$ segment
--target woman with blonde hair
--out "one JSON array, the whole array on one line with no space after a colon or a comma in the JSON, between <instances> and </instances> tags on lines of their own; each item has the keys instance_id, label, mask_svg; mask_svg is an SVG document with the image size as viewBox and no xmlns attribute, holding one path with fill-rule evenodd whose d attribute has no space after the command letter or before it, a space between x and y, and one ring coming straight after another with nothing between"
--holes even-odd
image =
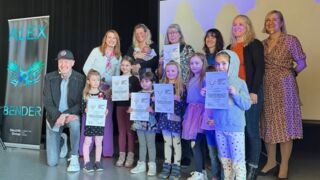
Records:
<instances>
[{"instance_id":1,"label":"woman with blonde hair","mask_svg":"<svg viewBox=\"0 0 320 180\"><path fill-rule=\"evenodd\" d=\"M83 67L83 72L87 75L91 68L97 71L101 74L101 82L100 88L106 95L108 101L107 107L109 112L107 117L104 130L103 145L103 153L102 153L104 157L111 157L113 154L113 126L112 119L113 105L111 99L111 94L112 76L116 76L120 75L120 63L122 58L120 50L120 39L118 33L114 30L108 30L105 34L101 44L99 47L95 47L91 52L86 61ZM80 156L82 154L81 150L83 145L84 139L84 135L81 131L80 150ZM92 143L89 148L92 149Z\"/></svg>"},{"instance_id":2,"label":"woman with blonde hair","mask_svg":"<svg viewBox=\"0 0 320 180\"><path fill-rule=\"evenodd\" d=\"M267 33L269 37L263 41L266 67L263 81L264 95L265 99L261 119L261 135L267 149L268 159L266 164L261 170L260 175L272 175L278 172L278 167L276 161L276 145L280 143L281 160L280 167L278 175L278 179L288 179L288 164L292 149L294 139L302 139L303 135L301 115L300 102L296 77L300 72L306 68L306 56L298 39L294 36L286 33L285 22L282 13L276 10L272 10L266 15L263 32Z\"/></svg>"},{"instance_id":3,"label":"woman with blonde hair","mask_svg":"<svg viewBox=\"0 0 320 180\"><path fill-rule=\"evenodd\" d=\"M155 43L151 40L151 33L149 29L146 25L142 24L137 24L134 28L132 41L132 45L128 48L127 55L133 58L134 62L133 69L133 73L141 75L146 72L153 72L155 75L155 70L157 69L158 63L158 48Z\"/></svg>"},{"instance_id":4,"label":"woman with blonde hair","mask_svg":"<svg viewBox=\"0 0 320 180\"><path fill-rule=\"evenodd\" d=\"M254 180L256 177L259 160L261 149L261 142L259 128L260 121L260 117L263 101L263 97L262 80L264 72L264 51L262 43L259 40L255 39L255 34L253 26L251 20L247 16L243 15L237 15L233 20L231 32L231 44L227 47L235 52L239 56L240 62L239 77L243 80L245 80L248 87L249 92L251 100L251 108L245 112L246 124L245 132L246 142L246 148L247 176L247 180Z\"/></svg>"}]
</instances>

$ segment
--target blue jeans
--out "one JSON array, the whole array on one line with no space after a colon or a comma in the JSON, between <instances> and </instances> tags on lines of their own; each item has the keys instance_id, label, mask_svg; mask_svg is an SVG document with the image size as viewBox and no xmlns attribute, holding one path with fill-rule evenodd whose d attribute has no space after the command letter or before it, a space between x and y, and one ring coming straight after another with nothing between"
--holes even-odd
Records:
<instances>
[{"instance_id":1,"label":"blue jeans","mask_svg":"<svg viewBox=\"0 0 320 180\"><path fill-rule=\"evenodd\" d=\"M209 155L211 164L211 172L212 176L218 179L223 179L223 170L219 159L218 156L217 144L215 139L216 139L215 131L213 130L207 130L205 131L207 142L207 146L209 151Z\"/></svg>"},{"instance_id":2,"label":"blue jeans","mask_svg":"<svg viewBox=\"0 0 320 180\"><path fill-rule=\"evenodd\" d=\"M49 166L54 166L58 164L60 154L61 146L60 139L61 141L61 134L64 127L60 127L58 132L53 131L47 124L46 127L46 140L47 158L47 162ZM65 126L69 128L70 134L71 151L71 155L78 155L80 136L80 123L79 119L66 124Z\"/></svg>"},{"instance_id":3,"label":"blue jeans","mask_svg":"<svg viewBox=\"0 0 320 180\"><path fill-rule=\"evenodd\" d=\"M259 128L260 118L263 102L264 100L263 95L263 91L262 86L257 94L258 98L258 102L257 104L253 104L250 109L245 112L246 124L245 132L246 142L245 146L246 144L245 150L246 148L246 162L251 166L255 168L257 168L258 167L261 149L261 141Z\"/></svg>"},{"instance_id":4,"label":"blue jeans","mask_svg":"<svg viewBox=\"0 0 320 180\"><path fill-rule=\"evenodd\" d=\"M195 171L203 173L202 172L202 170L205 170L205 165L206 147L205 134L201 133L198 133L196 138L197 139L192 141L195 141L195 144L193 148L192 147L194 160L195 166Z\"/></svg>"}]
</instances>

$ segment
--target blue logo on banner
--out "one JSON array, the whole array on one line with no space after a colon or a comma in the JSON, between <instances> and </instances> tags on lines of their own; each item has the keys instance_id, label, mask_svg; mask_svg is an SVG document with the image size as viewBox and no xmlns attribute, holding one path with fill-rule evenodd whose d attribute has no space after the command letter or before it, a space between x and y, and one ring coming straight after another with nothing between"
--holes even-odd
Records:
<instances>
[{"instance_id":1,"label":"blue logo on banner","mask_svg":"<svg viewBox=\"0 0 320 180\"><path fill-rule=\"evenodd\" d=\"M20 85L21 86L30 86L36 84L40 81L41 75L41 73L43 69L44 64L42 61L38 60L37 60L30 65L28 69L24 71L22 67L18 67L20 66L15 62L13 61L9 61L8 66L8 71L9 83L14 86L16 87Z\"/></svg>"}]
</instances>

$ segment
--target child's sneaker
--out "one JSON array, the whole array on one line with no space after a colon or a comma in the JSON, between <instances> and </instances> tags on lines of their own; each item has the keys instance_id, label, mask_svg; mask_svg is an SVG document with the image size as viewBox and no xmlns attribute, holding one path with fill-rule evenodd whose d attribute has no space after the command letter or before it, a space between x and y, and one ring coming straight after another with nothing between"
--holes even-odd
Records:
<instances>
[{"instance_id":1,"label":"child's sneaker","mask_svg":"<svg viewBox=\"0 0 320 180\"><path fill-rule=\"evenodd\" d=\"M203 175L203 179L206 180L208 180L208 178L206 170L202 170Z\"/></svg>"},{"instance_id":2,"label":"child's sneaker","mask_svg":"<svg viewBox=\"0 0 320 180\"><path fill-rule=\"evenodd\" d=\"M146 172L146 163L141 161L138 161L136 167L132 169L131 170L130 172L134 174L145 172Z\"/></svg>"},{"instance_id":3,"label":"child's sneaker","mask_svg":"<svg viewBox=\"0 0 320 180\"><path fill-rule=\"evenodd\" d=\"M174 164L173 163L171 173L169 177L169 180L176 180L180 179L181 175L180 171L181 169L182 168L178 165Z\"/></svg>"},{"instance_id":4,"label":"child's sneaker","mask_svg":"<svg viewBox=\"0 0 320 180\"><path fill-rule=\"evenodd\" d=\"M198 172L194 171L195 172L191 172L191 177L190 177L186 180L204 180L204 176L203 173Z\"/></svg>"},{"instance_id":5,"label":"child's sneaker","mask_svg":"<svg viewBox=\"0 0 320 180\"><path fill-rule=\"evenodd\" d=\"M124 152L120 152L119 155L119 157L116 163L116 166L120 167L124 165L126 153Z\"/></svg>"},{"instance_id":6,"label":"child's sneaker","mask_svg":"<svg viewBox=\"0 0 320 180\"><path fill-rule=\"evenodd\" d=\"M134 153L130 152L128 152L125 164L125 167L130 168L133 166L134 160Z\"/></svg>"},{"instance_id":7,"label":"child's sneaker","mask_svg":"<svg viewBox=\"0 0 320 180\"><path fill-rule=\"evenodd\" d=\"M148 171L147 175L150 176L155 176L157 172L156 163L154 162L149 162L148 165Z\"/></svg>"},{"instance_id":8,"label":"child's sneaker","mask_svg":"<svg viewBox=\"0 0 320 180\"><path fill-rule=\"evenodd\" d=\"M69 165L67 169L68 172L76 172L80 170L80 166L78 158L78 155L71 155L71 157L67 160L70 161Z\"/></svg>"},{"instance_id":9,"label":"child's sneaker","mask_svg":"<svg viewBox=\"0 0 320 180\"><path fill-rule=\"evenodd\" d=\"M83 170L88 173L95 171L94 170L94 168L91 162L87 162L84 166Z\"/></svg>"},{"instance_id":10,"label":"child's sneaker","mask_svg":"<svg viewBox=\"0 0 320 180\"><path fill-rule=\"evenodd\" d=\"M98 162L95 162L95 170L98 171L103 171L104 169L102 164L99 160Z\"/></svg>"},{"instance_id":11,"label":"child's sneaker","mask_svg":"<svg viewBox=\"0 0 320 180\"><path fill-rule=\"evenodd\" d=\"M159 173L158 177L162 179L167 179L169 177L171 169L171 164L167 163L163 163L163 167L161 172Z\"/></svg>"}]
</instances>

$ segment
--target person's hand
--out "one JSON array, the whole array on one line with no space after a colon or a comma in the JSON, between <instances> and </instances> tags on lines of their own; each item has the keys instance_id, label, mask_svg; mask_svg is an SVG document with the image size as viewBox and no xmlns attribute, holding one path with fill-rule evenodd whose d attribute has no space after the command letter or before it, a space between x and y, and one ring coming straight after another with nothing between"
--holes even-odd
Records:
<instances>
[{"instance_id":1,"label":"person's hand","mask_svg":"<svg viewBox=\"0 0 320 180\"><path fill-rule=\"evenodd\" d=\"M228 90L229 92L229 94L234 95L236 94L236 88L233 86L229 86Z\"/></svg>"},{"instance_id":2,"label":"person's hand","mask_svg":"<svg viewBox=\"0 0 320 180\"><path fill-rule=\"evenodd\" d=\"M162 66L164 62L164 57L163 56L159 58L159 65L161 65Z\"/></svg>"},{"instance_id":3,"label":"person's hand","mask_svg":"<svg viewBox=\"0 0 320 180\"><path fill-rule=\"evenodd\" d=\"M106 109L105 114L107 116L109 111L107 110L109 109Z\"/></svg>"},{"instance_id":4,"label":"person's hand","mask_svg":"<svg viewBox=\"0 0 320 180\"><path fill-rule=\"evenodd\" d=\"M72 114L67 116L66 117L65 123L68 123L76 120L79 119L77 115Z\"/></svg>"},{"instance_id":5,"label":"person's hand","mask_svg":"<svg viewBox=\"0 0 320 180\"><path fill-rule=\"evenodd\" d=\"M200 92L201 95L204 96L205 96L206 92L206 88L202 88Z\"/></svg>"},{"instance_id":6,"label":"person's hand","mask_svg":"<svg viewBox=\"0 0 320 180\"><path fill-rule=\"evenodd\" d=\"M55 124L56 126L60 126L59 127L64 125L66 120L66 118L68 114L61 114L58 118Z\"/></svg>"},{"instance_id":7,"label":"person's hand","mask_svg":"<svg viewBox=\"0 0 320 180\"><path fill-rule=\"evenodd\" d=\"M136 64L132 65L132 72L138 74L139 72L140 66L141 68L140 64Z\"/></svg>"},{"instance_id":8,"label":"person's hand","mask_svg":"<svg viewBox=\"0 0 320 180\"><path fill-rule=\"evenodd\" d=\"M253 104L257 104L258 100L257 94L253 93L248 94L250 95L251 103Z\"/></svg>"},{"instance_id":9,"label":"person's hand","mask_svg":"<svg viewBox=\"0 0 320 180\"><path fill-rule=\"evenodd\" d=\"M144 59L144 58L146 55L146 53L138 52L134 53L133 55L135 59Z\"/></svg>"},{"instance_id":10,"label":"person's hand","mask_svg":"<svg viewBox=\"0 0 320 180\"><path fill-rule=\"evenodd\" d=\"M127 111L127 113L131 113L133 110L130 106Z\"/></svg>"},{"instance_id":11,"label":"person's hand","mask_svg":"<svg viewBox=\"0 0 320 180\"><path fill-rule=\"evenodd\" d=\"M151 112L153 112L153 110L151 106L150 106L145 110L150 113Z\"/></svg>"},{"instance_id":12,"label":"person's hand","mask_svg":"<svg viewBox=\"0 0 320 180\"><path fill-rule=\"evenodd\" d=\"M214 120L212 119L208 119L207 124L211 126L214 126L215 124Z\"/></svg>"},{"instance_id":13,"label":"person's hand","mask_svg":"<svg viewBox=\"0 0 320 180\"><path fill-rule=\"evenodd\" d=\"M89 108L85 108L85 113L87 113L88 109Z\"/></svg>"},{"instance_id":14,"label":"person's hand","mask_svg":"<svg viewBox=\"0 0 320 180\"><path fill-rule=\"evenodd\" d=\"M174 96L174 100L175 100L179 102L181 101L181 100L180 96L176 95Z\"/></svg>"}]
</instances>

